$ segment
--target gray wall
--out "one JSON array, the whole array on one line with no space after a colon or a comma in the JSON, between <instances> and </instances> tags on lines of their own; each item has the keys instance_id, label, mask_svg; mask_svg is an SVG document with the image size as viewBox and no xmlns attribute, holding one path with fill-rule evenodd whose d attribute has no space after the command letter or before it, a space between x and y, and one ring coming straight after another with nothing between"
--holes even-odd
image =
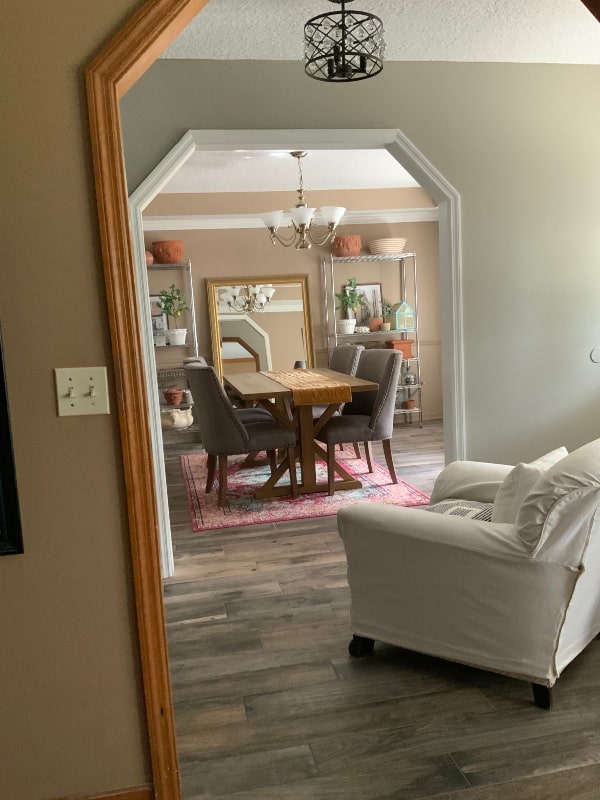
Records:
<instances>
[{"instance_id":1,"label":"gray wall","mask_svg":"<svg viewBox=\"0 0 600 800\"><path fill-rule=\"evenodd\" d=\"M600 124L600 68L585 66L433 63L388 63L380 77L353 85L329 85L307 79L300 64L289 62L158 61L122 101L124 144L131 190L138 185L188 129L399 128L461 193L463 204L463 275L467 457L512 462L533 457L561 443L572 448L599 434L600 366L589 361L590 348L600 344L600 224L600 160L596 143Z\"/></svg>"}]
</instances>

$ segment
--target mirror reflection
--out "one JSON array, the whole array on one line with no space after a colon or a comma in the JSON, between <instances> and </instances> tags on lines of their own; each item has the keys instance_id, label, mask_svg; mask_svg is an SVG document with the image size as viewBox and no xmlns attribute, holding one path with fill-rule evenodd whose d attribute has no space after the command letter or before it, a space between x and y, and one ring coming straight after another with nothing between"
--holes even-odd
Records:
<instances>
[{"instance_id":1,"label":"mirror reflection","mask_svg":"<svg viewBox=\"0 0 600 800\"><path fill-rule=\"evenodd\" d=\"M308 275L292 275L283 277L267 276L226 277L206 280L213 362L215 368L220 376L241 372L268 370L291 370L296 361L304 361L309 367L314 365L314 352L308 294Z\"/></svg>"}]
</instances>

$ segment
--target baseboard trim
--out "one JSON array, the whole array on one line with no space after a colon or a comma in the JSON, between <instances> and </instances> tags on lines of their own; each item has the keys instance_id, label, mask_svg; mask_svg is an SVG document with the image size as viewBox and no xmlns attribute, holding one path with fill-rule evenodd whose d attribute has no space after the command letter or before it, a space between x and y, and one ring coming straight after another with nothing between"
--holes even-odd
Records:
<instances>
[{"instance_id":1,"label":"baseboard trim","mask_svg":"<svg viewBox=\"0 0 600 800\"><path fill-rule=\"evenodd\" d=\"M133 787L125 789L114 790L107 793L88 795L81 795L57 798L54 800L156 800L152 786L148 785L143 786Z\"/></svg>"}]
</instances>

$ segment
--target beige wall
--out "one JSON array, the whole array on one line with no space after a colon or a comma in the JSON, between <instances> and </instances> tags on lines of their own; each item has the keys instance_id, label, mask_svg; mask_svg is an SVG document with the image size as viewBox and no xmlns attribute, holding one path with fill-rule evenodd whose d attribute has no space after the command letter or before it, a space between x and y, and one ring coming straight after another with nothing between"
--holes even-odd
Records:
<instances>
[{"instance_id":1,"label":"beige wall","mask_svg":"<svg viewBox=\"0 0 600 800\"><path fill-rule=\"evenodd\" d=\"M52 375L53 367L107 364L113 389L106 307L91 174L82 67L140 3L129 0L108 0L82 8L78 0L56 0L50 13L40 14L39 3L23 0L4 15L0 55L3 78L2 285L0 308L26 553L0 559L2 654L0 665L2 745L1 797L33 800L98 793L143 782L149 775L131 586L124 490L116 417L57 418ZM306 79L299 64L249 65L200 65L201 78L186 64L172 62L148 79L126 109L131 185L136 186L189 127L400 127L462 193L468 440L470 456L529 457L560 440L571 446L597 434L598 368L589 364L588 351L600 338L597 306L600 253L597 132L600 128L600 71L592 67L494 65L388 64L380 77L352 87L323 86ZM560 301L563 322L555 324Z\"/></svg>"},{"instance_id":2,"label":"beige wall","mask_svg":"<svg viewBox=\"0 0 600 800\"><path fill-rule=\"evenodd\" d=\"M92 794L141 784L151 780L141 690L117 415L57 418L53 367L108 365L112 405L115 409L105 294L98 238L82 68L138 4L129 0L111 0L82 9L77 0L58 0L47 14L29 0L12 4L3 16L0 58L3 77L1 270L0 310L25 548L25 554L0 558L0 605L2 612L0 671L0 797L12 800L35 800Z\"/></svg>"},{"instance_id":3,"label":"beige wall","mask_svg":"<svg viewBox=\"0 0 600 800\"><path fill-rule=\"evenodd\" d=\"M323 283L321 259L329 257L330 246L316 247L303 251L271 245L266 229L238 230L154 231L145 233L146 246L151 250L153 241L176 238L184 241L186 258L191 260L192 268L199 348L201 355L210 356L211 346L205 279L232 276L277 276L299 273L308 275L309 295L315 351L318 365L326 365L327 361ZM422 397L424 419L441 419L442 411L439 299L438 226L435 222L415 223L339 226L339 234L358 233L362 237L364 253L368 253L367 241L387 236L401 236L407 238L406 251L418 253L419 327L423 377L426 382ZM336 291L341 291L348 277L356 276L360 283L381 283L384 297L392 302L400 300L400 271L397 263L359 263L336 266ZM358 200L347 194L343 201L349 200L359 209L358 202L368 202L372 205L361 208L386 208L382 203L394 203L393 208L406 207L405 191L421 208L432 203L422 191L401 190L393 194L359 193L365 195ZM148 215L154 216L159 205L161 215L189 213L190 204L178 195L170 194L158 197L148 208ZM157 366L177 365L180 353L163 348L157 352ZM236 197L227 205L219 195L211 195L220 198L222 213L240 213L239 208L249 206L242 196ZM158 290L172 276L150 271L150 288ZM264 210L279 207L268 192L257 205ZM328 201L317 197L321 192L313 192L310 201L320 205ZM193 208L206 208L207 201L199 195ZM336 198L332 195L327 198L331 203Z\"/></svg>"},{"instance_id":4,"label":"beige wall","mask_svg":"<svg viewBox=\"0 0 600 800\"><path fill-rule=\"evenodd\" d=\"M388 63L379 77L350 86L332 86L306 78L299 63L159 61L123 101L129 183L134 189L188 129L399 128L462 195L462 278L467 456L507 462L532 457L558 443L573 447L598 434L597 404L600 367L590 362L589 351L600 343L600 323L597 310L600 233L598 226L600 171L596 134L600 127L600 67L532 64ZM578 387L575 394L560 389L565 385ZM561 308L561 322L557 324L556 309Z\"/></svg>"}]
</instances>

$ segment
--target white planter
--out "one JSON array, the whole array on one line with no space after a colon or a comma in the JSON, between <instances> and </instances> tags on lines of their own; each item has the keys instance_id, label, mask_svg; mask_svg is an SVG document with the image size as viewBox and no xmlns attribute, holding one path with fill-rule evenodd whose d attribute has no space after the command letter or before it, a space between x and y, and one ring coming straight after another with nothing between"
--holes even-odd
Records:
<instances>
[{"instance_id":1,"label":"white planter","mask_svg":"<svg viewBox=\"0 0 600 800\"><path fill-rule=\"evenodd\" d=\"M179 329L172 329L165 331L167 339L169 345L184 345L186 341L187 329L183 328Z\"/></svg>"},{"instance_id":2,"label":"white planter","mask_svg":"<svg viewBox=\"0 0 600 800\"><path fill-rule=\"evenodd\" d=\"M346 335L353 334L356 324L356 319L342 319L337 322L337 330L339 335Z\"/></svg>"},{"instance_id":3,"label":"white planter","mask_svg":"<svg viewBox=\"0 0 600 800\"><path fill-rule=\"evenodd\" d=\"M190 427L193 423L192 409L180 409L174 408L172 409L166 409L161 412L161 422L162 428L166 430L171 429L184 429Z\"/></svg>"}]
</instances>

